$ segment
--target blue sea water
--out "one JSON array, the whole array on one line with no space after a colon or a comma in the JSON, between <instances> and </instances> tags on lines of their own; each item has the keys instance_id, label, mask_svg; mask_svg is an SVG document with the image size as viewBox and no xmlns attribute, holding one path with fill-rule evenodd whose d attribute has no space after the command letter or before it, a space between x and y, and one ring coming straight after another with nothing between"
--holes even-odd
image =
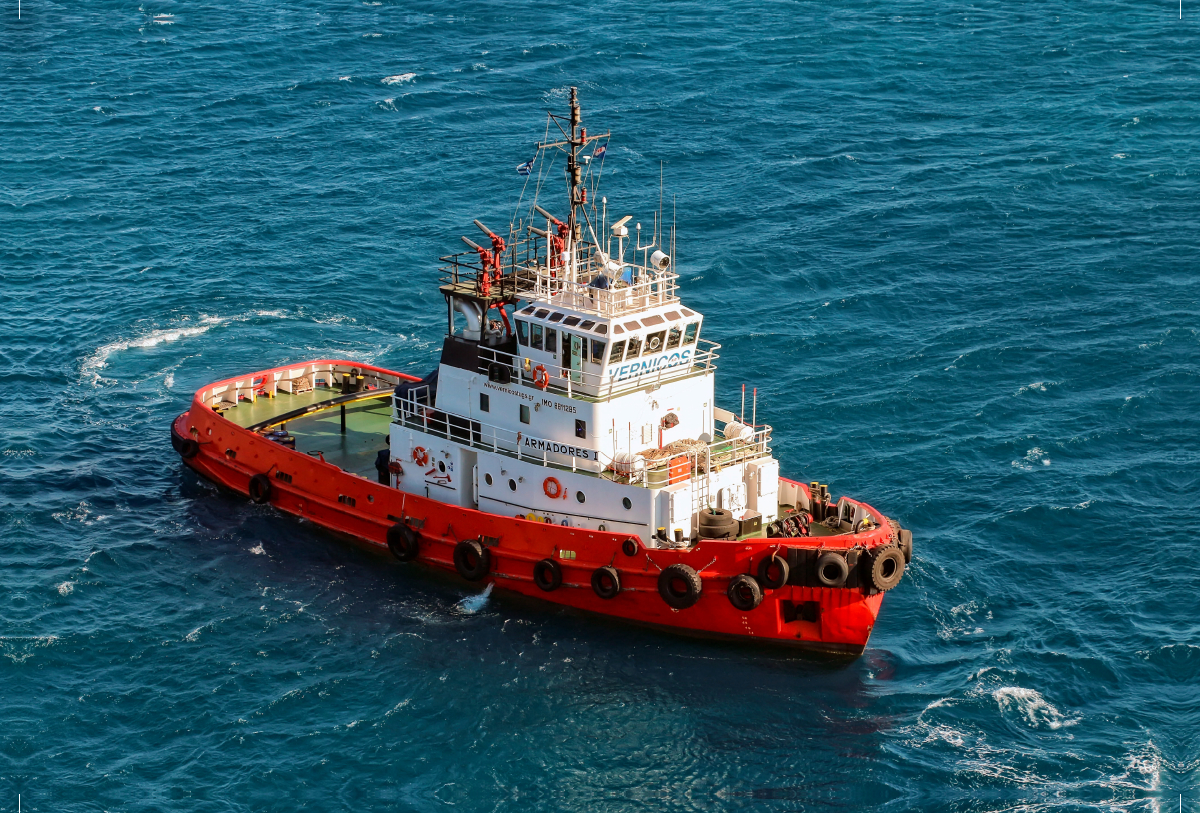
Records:
<instances>
[{"instance_id":1,"label":"blue sea water","mask_svg":"<svg viewBox=\"0 0 1200 813\"><path fill-rule=\"evenodd\" d=\"M0 12L0 811L103 810L1099 810L1200 810L1199 440L1200 9L1165 2L640 4L615 0L586 5L368 2L61 2L8 0ZM435 264L478 219L507 227L547 108L561 109L576 84L589 129L613 128L603 190L614 210L651 222L661 164L686 303L708 314L707 336L724 344L718 386L727 407L755 385L785 472L867 500L913 530L917 552L903 584L888 595L867 654L849 664L681 639L492 597L366 554L306 524L220 492L182 468L168 441L168 423L209 380L290 360L345 355L420 374L435 364L444 317Z\"/></svg>"}]
</instances>

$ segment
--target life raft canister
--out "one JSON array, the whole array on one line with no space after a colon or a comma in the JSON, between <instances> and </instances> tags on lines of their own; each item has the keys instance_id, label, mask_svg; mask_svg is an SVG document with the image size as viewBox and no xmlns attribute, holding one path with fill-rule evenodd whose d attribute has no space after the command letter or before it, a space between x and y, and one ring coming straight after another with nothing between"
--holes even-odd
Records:
<instances>
[{"instance_id":1,"label":"life raft canister","mask_svg":"<svg viewBox=\"0 0 1200 813\"><path fill-rule=\"evenodd\" d=\"M561 496L565 497L565 493L561 483L557 478L552 476L545 479L543 485L544 492L547 497L551 499L556 499Z\"/></svg>"},{"instance_id":2,"label":"life raft canister","mask_svg":"<svg viewBox=\"0 0 1200 813\"><path fill-rule=\"evenodd\" d=\"M548 387L549 379L548 373L544 365L539 364L533 371L533 383L539 388L544 390Z\"/></svg>"},{"instance_id":3,"label":"life raft canister","mask_svg":"<svg viewBox=\"0 0 1200 813\"><path fill-rule=\"evenodd\" d=\"M424 447L415 447L412 452L413 460L419 466L423 467L428 464L429 458L427 451Z\"/></svg>"}]
</instances>

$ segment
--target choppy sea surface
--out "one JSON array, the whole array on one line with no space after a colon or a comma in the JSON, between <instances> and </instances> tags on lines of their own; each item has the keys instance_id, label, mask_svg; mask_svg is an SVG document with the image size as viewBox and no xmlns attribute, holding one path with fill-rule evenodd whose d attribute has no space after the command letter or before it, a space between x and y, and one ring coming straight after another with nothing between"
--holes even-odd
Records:
<instances>
[{"instance_id":1,"label":"choppy sea surface","mask_svg":"<svg viewBox=\"0 0 1200 813\"><path fill-rule=\"evenodd\" d=\"M1200 810L1200 624L1197 620L1200 372L1200 9L1166 3L627 3L581 5L369 2L59 2L10 0L0 14L0 811L77 810L1155 810ZM867 500L914 530L917 554L904 582L887 597L867 654L848 664L687 640L472 593L459 585L361 552L311 526L219 491L182 468L169 443L168 423L209 380L290 360L344 355L420 374L434 366L444 322L435 258L458 249L474 218L507 228L524 180L515 171L576 84L589 129L613 128L603 188L612 209L651 223L661 165L686 303L708 315L707 336L724 344L718 385L726 407L755 385L785 472Z\"/></svg>"}]
</instances>

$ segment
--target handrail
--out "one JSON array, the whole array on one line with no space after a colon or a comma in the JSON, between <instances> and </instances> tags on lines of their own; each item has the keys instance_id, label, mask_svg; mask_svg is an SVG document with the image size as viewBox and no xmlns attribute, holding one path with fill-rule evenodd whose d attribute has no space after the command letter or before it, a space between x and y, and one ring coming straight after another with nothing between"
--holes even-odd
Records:
<instances>
[{"instance_id":1,"label":"handrail","mask_svg":"<svg viewBox=\"0 0 1200 813\"><path fill-rule=\"evenodd\" d=\"M247 426L244 428L256 432L274 425L278 425L315 412L323 411L332 407L362 400L388 397L394 392L390 389L377 389L367 391L342 395L287 412Z\"/></svg>"}]
</instances>

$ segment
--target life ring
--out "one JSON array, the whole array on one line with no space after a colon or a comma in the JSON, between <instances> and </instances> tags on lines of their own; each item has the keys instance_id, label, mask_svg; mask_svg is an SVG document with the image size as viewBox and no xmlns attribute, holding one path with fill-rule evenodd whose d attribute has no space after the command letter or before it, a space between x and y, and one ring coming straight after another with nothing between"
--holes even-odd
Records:
<instances>
[{"instance_id":1,"label":"life ring","mask_svg":"<svg viewBox=\"0 0 1200 813\"><path fill-rule=\"evenodd\" d=\"M694 605L699 599L702 589L702 581L697 571L685 564L673 564L662 570L658 579L658 591L665 602L674 609L685 609Z\"/></svg>"},{"instance_id":2,"label":"life ring","mask_svg":"<svg viewBox=\"0 0 1200 813\"><path fill-rule=\"evenodd\" d=\"M477 540L463 540L458 542L454 550L453 557L456 570L462 577L470 581L477 581L487 576L490 570L490 552Z\"/></svg>"},{"instance_id":3,"label":"life ring","mask_svg":"<svg viewBox=\"0 0 1200 813\"><path fill-rule=\"evenodd\" d=\"M548 387L549 379L548 373L544 365L539 364L533 371L533 384L543 390L544 390Z\"/></svg>"},{"instance_id":4,"label":"life ring","mask_svg":"<svg viewBox=\"0 0 1200 813\"><path fill-rule=\"evenodd\" d=\"M562 571L560 565L551 558L547 558L535 563L533 570L534 583L543 591L550 592L562 585Z\"/></svg>"},{"instance_id":5,"label":"life ring","mask_svg":"<svg viewBox=\"0 0 1200 813\"><path fill-rule=\"evenodd\" d=\"M790 575L788 562L776 553L761 559L758 568L758 581L764 587L770 589L781 589L787 582Z\"/></svg>"},{"instance_id":6,"label":"life ring","mask_svg":"<svg viewBox=\"0 0 1200 813\"><path fill-rule=\"evenodd\" d=\"M551 499L557 499L565 493L562 485L558 479L552 476L545 479L543 485L544 492L547 497Z\"/></svg>"},{"instance_id":7,"label":"life ring","mask_svg":"<svg viewBox=\"0 0 1200 813\"><path fill-rule=\"evenodd\" d=\"M254 502L260 504L265 503L271 498L272 485L270 480L267 475L259 473L253 476L250 480L248 488L248 492L250 497Z\"/></svg>"},{"instance_id":8,"label":"life ring","mask_svg":"<svg viewBox=\"0 0 1200 813\"><path fill-rule=\"evenodd\" d=\"M748 612L756 608L761 604L763 597L762 589L755 578L747 574L739 574L731 580L727 590L728 597L732 605L739 611Z\"/></svg>"},{"instance_id":9,"label":"life ring","mask_svg":"<svg viewBox=\"0 0 1200 813\"><path fill-rule=\"evenodd\" d=\"M394 556L401 562L408 562L416 558L419 552L419 536L416 530L404 523L396 523L389 528L386 535L387 546Z\"/></svg>"},{"instance_id":10,"label":"life ring","mask_svg":"<svg viewBox=\"0 0 1200 813\"><path fill-rule=\"evenodd\" d=\"M412 452L412 455L415 463L419 466L423 467L428 464L429 457L425 447L415 447Z\"/></svg>"},{"instance_id":11,"label":"life ring","mask_svg":"<svg viewBox=\"0 0 1200 813\"><path fill-rule=\"evenodd\" d=\"M596 595L602 599L611 599L617 596L621 591L619 572L613 566L602 566L594 571L591 578L591 584Z\"/></svg>"}]
</instances>

